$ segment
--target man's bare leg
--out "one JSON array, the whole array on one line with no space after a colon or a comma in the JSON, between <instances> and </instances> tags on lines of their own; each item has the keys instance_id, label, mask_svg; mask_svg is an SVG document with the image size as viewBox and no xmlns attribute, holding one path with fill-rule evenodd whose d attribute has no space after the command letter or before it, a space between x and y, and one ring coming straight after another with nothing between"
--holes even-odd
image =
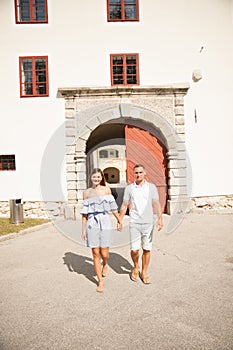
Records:
<instances>
[{"instance_id":1,"label":"man's bare leg","mask_svg":"<svg viewBox=\"0 0 233 350\"><path fill-rule=\"evenodd\" d=\"M137 281L138 280L139 272L139 250L131 250L131 256L134 266L134 268L131 274L131 278L133 281Z\"/></svg>"},{"instance_id":2,"label":"man's bare leg","mask_svg":"<svg viewBox=\"0 0 233 350\"><path fill-rule=\"evenodd\" d=\"M144 250L143 248L142 261L142 266L141 277L142 281L146 284L149 284L150 282L149 277L147 275L147 270L150 260L150 251L148 250Z\"/></svg>"}]
</instances>

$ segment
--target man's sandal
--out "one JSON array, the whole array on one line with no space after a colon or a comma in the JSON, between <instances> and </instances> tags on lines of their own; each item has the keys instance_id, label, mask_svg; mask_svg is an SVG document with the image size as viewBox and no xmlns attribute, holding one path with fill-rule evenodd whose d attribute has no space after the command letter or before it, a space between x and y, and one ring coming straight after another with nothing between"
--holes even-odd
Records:
<instances>
[{"instance_id":1,"label":"man's sandal","mask_svg":"<svg viewBox=\"0 0 233 350\"><path fill-rule=\"evenodd\" d=\"M142 277L141 275L141 279L143 283L147 285L150 284L151 284L150 278L147 276Z\"/></svg>"},{"instance_id":2,"label":"man's sandal","mask_svg":"<svg viewBox=\"0 0 233 350\"><path fill-rule=\"evenodd\" d=\"M131 273L130 277L132 281L137 282L139 278L139 271L138 271L134 269L133 269Z\"/></svg>"}]
</instances>

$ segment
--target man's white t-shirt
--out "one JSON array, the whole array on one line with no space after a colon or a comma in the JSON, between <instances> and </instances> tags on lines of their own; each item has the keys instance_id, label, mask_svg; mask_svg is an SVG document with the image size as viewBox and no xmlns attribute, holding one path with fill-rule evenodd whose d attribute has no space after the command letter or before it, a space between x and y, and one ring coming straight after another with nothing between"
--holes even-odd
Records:
<instances>
[{"instance_id":1,"label":"man's white t-shirt","mask_svg":"<svg viewBox=\"0 0 233 350\"><path fill-rule=\"evenodd\" d=\"M153 223L153 212L152 201L156 201L160 199L159 198L157 189L155 185L146 181L142 186L138 186L135 182L127 186L124 193L123 201L130 204L130 208L129 212L130 216L130 223Z\"/></svg>"}]
</instances>

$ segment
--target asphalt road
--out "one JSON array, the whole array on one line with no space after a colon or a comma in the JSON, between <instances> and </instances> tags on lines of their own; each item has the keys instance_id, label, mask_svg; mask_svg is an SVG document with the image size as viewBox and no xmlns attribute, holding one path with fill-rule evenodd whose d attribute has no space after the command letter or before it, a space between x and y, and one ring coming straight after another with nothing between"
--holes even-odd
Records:
<instances>
[{"instance_id":1,"label":"asphalt road","mask_svg":"<svg viewBox=\"0 0 233 350\"><path fill-rule=\"evenodd\" d=\"M135 283L130 280L129 274L132 267L127 239L127 222L123 232L118 233L118 242L111 250L109 264L109 273L105 280L105 291L101 294L96 292L96 280L90 250L79 241L80 231L80 222L76 222L70 237L63 234L68 230L67 223L61 223L62 231L52 224L40 228L36 231L14 237L0 242L1 287L0 292L0 350L54 349L59 350L70 349L74 350L105 349L151 349L155 350L186 349L224 350L233 348L233 215L201 215L187 214L174 232L167 234L165 229L154 235L154 244L149 271L152 284L146 286L140 281ZM165 225L170 218L164 217Z\"/></svg>"}]
</instances>

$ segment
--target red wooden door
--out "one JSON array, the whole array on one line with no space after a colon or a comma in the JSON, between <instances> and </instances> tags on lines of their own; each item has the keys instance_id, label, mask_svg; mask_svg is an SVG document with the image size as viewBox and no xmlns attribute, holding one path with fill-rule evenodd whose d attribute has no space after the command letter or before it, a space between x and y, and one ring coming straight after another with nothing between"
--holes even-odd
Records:
<instances>
[{"instance_id":1,"label":"red wooden door","mask_svg":"<svg viewBox=\"0 0 233 350\"><path fill-rule=\"evenodd\" d=\"M160 201L161 206L164 212L166 212L167 190L167 173L166 150L165 146L154 136L147 131L139 128L128 125L126 125L125 128L126 155L127 163L127 175L128 183L134 182L133 168L135 164L140 164L144 165L146 172L146 177L147 181L155 184L158 190Z\"/></svg>"}]
</instances>

